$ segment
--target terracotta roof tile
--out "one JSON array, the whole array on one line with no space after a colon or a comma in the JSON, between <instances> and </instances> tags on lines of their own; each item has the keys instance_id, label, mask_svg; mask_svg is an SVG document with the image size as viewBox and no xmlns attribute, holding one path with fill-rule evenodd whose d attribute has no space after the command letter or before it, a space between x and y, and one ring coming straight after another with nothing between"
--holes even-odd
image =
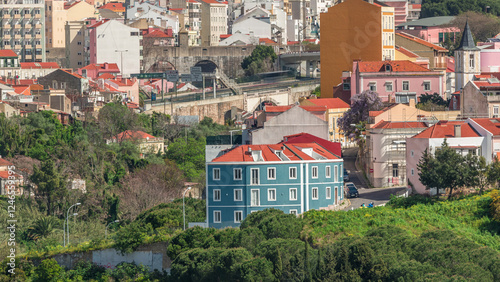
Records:
<instances>
[{"instance_id":1,"label":"terracotta roof tile","mask_svg":"<svg viewBox=\"0 0 500 282\"><path fill-rule=\"evenodd\" d=\"M326 106L328 110L329 109L348 108L351 106L339 98L320 98L318 99L309 99L310 102L313 103L318 106Z\"/></svg>"},{"instance_id":2,"label":"terracotta roof tile","mask_svg":"<svg viewBox=\"0 0 500 282\"><path fill-rule=\"evenodd\" d=\"M95 28L109 21L109 19L105 19L101 20L93 24L88 26L88 28Z\"/></svg>"},{"instance_id":3,"label":"terracotta roof tile","mask_svg":"<svg viewBox=\"0 0 500 282\"><path fill-rule=\"evenodd\" d=\"M60 65L56 62L22 62L20 63L21 69L56 69L60 68Z\"/></svg>"},{"instance_id":4,"label":"terracotta roof tile","mask_svg":"<svg viewBox=\"0 0 500 282\"><path fill-rule=\"evenodd\" d=\"M423 122L393 122L381 120L381 121L373 126L369 127L372 129L389 129L408 128L427 128L428 126Z\"/></svg>"},{"instance_id":5,"label":"terracotta roof tile","mask_svg":"<svg viewBox=\"0 0 500 282\"><path fill-rule=\"evenodd\" d=\"M487 130L495 136L500 136L500 118L474 118L473 121L474 121Z\"/></svg>"},{"instance_id":6,"label":"terracotta roof tile","mask_svg":"<svg viewBox=\"0 0 500 282\"><path fill-rule=\"evenodd\" d=\"M392 69L392 72L430 72L430 70L422 66L407 60L402 60L398 61L360 61L358 64L360 72L386 72L385 66L390 65Z\"/></svg>"},{"instance_id":7,"label":"terracotta roof tile","mask_svg":"<svg viewBox=\"0 0 500 282\"><path fill-rule=\"evenodd\" d=\"M114 139L123 140L134 139L138 139L157 138L155 137L142 131L137 131L127 130L125 131L120 133L114 137L112 138Z\"/></svg>"},{"instance_id":8,"label":"terracotta roof tile","mask_svg":"<svg viewBox=\"0 0 500 282\"><path fill-rule=\"evenodd\" d=\"M115 63L103 63L101 64L90 64L80 69L91 70L114 70L119 71L118 65ZM106 64L107 64L107 68L106 69Z\"/></svg>"},{"instance_id":9,"label":"terracotta roof tile","mask_svg":"<svg viewBox=\"0 0 500 282\"><path fill-rule=\"evenodd\" d=\"M284 112L292 108L293 106L294 105L290 105L288 106L265 106L265 112ZM326 111L328 107L324 106L298 106L301 108L307 111Z\"/></svg>"},{"instance_id":10,"label":"terracotta roof tile","mask_svg":"<svg viewBox=\"0 0 500 282\"><path fill-rule=\"evenodd\" d=\"M480 137L480 135L468 124L464 121L441 121L416 135L412 138L455 138L455 125L461 125L461 138L474 137Z\"/></svg>"},{"instance_id":11,"label":"terracotta roof tile","mask_svg":"<svg viewBox=\"0 0 500 282\"><path fill-rule=\"evenodd\" d=\"M332 142L310 134L308 133L303 133L302 131L302 133L286 136L283 137L283 141L279 144L283 144L306 143L316 143L337 156L342 156L341 145L339 142Z\"/></svg>"},{"instance_id":12,"label":"terracotta roof tile","mask_svg":"<svg viewBox=\"0 0 500 282\"><path fill-rule=\"evenodd\" d=\"M21 179L24 178L20 175L15 173L13 175L8 173L10 172L8 171L0 171L0 178L4 179L8 179L9 176L13 176L17 179Z\"/></svg>"},{"instance_id":13,"label":"terracotta roof tile","mask_svg":"<svg viewBox=\"0 0 500 282\"><path fill-rule=\"evenodd\" d=\"M396 33L396 36L400 36L418 43L434 49L438 51L448 51L448 50L442 47L431 43L419 38L409 34L403 32L400 32Z\"/></svg>"},{"instance_id":14,"label":"terracotta roof tile","mask_svg":"<svg viewBox=\"0 0 500 282\"><path fill-rule=\"evenodd\" d=\"M412 58L417 58L420 56L407 49L401 46L396 46L395 49L405 55Z\"/></svg>"},{"instance_id":15,"label":"terracotta roof tile","mask_svg":"<svg viewBox=\"0 0 500 282\"><path fill-rule=\"evenodd\" d=\"M2 158L0 158L0 166L12 166L14 165L10 162Z\"/></svg>"},{"instance_id":16,"label":"terracotta roof tile","mask_svg":"<svg viewBox=\"0 0 500 282\"><path fill-rule=\"evenodd\" d=\"M276 44L276 42L268 38L259 38L259 43L270 44Z\"/></svg>"},{"instance_id":17,"label":"terracotta roof tile","mask_svg":"<svg viewBox=\"0 0 500 282\"><path fill-rule=\"evenodd\" d=\"M12 50L0 50L0 57L16 57L17 59L18 55Z\"/></svg>"},{"instance_id":18,"label":"terracotta roof tile","mask_svg":"<svg viewBox=\"0 0 500 282\"><path fill-rule=\"evenodd\" d=\"M99 9L107 9L116 12L125 12L125 7L123 3L111 2L99 7Z\"/></svg>"},{"instance_id":19,"label":"terracotta roof tile","mask_svg":"<svg viewBox=\"0 0 500 282\"><path fill-rule=\"evenodd\" d=\"M155 30L151 32L143 36L143 37L148 38L171 38L173 37L168 35L164 32L159 30Z\"/></svg>"},{"instance_id":20,"label":"terracotta roof tile","mask_svg":"<svg viewBox=\"0 0 500 282\"><path fill-rule=\"evenodd\" d=\"M101 75L96 78L98 79L113 79L116 77L113 74L109 73L105 73L101 74Z\"/></svg>"}]
</instances>

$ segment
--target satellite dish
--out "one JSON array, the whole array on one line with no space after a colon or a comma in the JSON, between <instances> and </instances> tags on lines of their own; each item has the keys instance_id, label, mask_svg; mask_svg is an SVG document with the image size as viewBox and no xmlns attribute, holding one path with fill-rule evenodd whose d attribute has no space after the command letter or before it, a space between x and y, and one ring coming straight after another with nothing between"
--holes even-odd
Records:
<instances>
[{"instance_id":1,"label":"satellite dish","mask_svg":"<svg viewBox=\"0 0 500 282\"><path fill-rule=\"evenodd\" d=\"M140 17L141 13L137 12L136 11L135 16L136 18Z\"/></svg>"}]
</instances>

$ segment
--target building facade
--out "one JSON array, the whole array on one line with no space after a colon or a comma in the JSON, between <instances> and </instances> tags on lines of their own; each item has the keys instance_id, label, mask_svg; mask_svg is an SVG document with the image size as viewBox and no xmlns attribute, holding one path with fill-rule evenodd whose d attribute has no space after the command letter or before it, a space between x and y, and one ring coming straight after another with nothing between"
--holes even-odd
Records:
<instances>
[{"instance_id":1,"label":"building facade","mask_svg":"<svg viewBox=\"0 0 500 282\"><path fill-rule=\"evenodd\" d=\"M322 97L327 98L333 97L333 93L334 87L341 83L342 71L349 71L352 67L353 60L377 61L395 58L394 15L394 8L385 5L381 3L373 4L373 1L353 0L349 0L336 5L328 9L328 12L321 15L321 39L320 44L327 48L320 48L321 62L321 81Z\"/></svg>"},{"instance_id":2,"label":"building facade","mask_svg":"<svg viewBox=\"0 0 500 282\"><path fill-rule=\"evenodd\" d=\"M21 62L40 62L45 61L46 46L45 37L45 8L43 0L14 0L10 1L4 1L0 7L1 21L1 37L0 49L10 49L15 51L19 56Z\"/></svg>"},{"instance_id":3,"label":"building facade","mask_svg":"<svg viewBox=\"0 0 500 282\"><path fill-rule=\"evenodd\" d=\"M209 0L202 0L201 13L201 40L202 46L218 46L220 39L220 35L227 34L228 32L228 15L227 17L228 2L223 1Z\"/></svg>"},{"instance_id":4,"label":"building facade","mask_svg":"<svg viewBox=\"0 0 500 282\"><path fill-rule=\"evenodd\" d=\"M459 91L464 88L464 87L469 81L473 80L475 75L481 75L481 64L480 49L475 45L470 28L469 27L468 22L466 22L460 45L455 51L455 89Z\"/></svg>"},{"instance_id":5,"label":"building facade","mask_svg":"<svg viewBox=\"0 0 500 282\"><path fill-rule=\"evenodd\" d=\"M0 50L0 78L3 80L14 78L15 76L19 75L20 69L20 65L18 55L12 50Z\"/></svg>"},{"instance_id":6,"label":"building facade","mask_svg":"<svg viewBox=\"0 0 500 282\"><path fill-rule=\"evenodd\" d=\"M312 209L320 209L338 205L343 198L343 160L328 151L316 143L297 144L253 145L243 145L232 149L206 165L207 205L207 222L209 227L221 228L228 227L238 227L241 223L250 213L270 208L280 209L286 213L298 215Z\"/></svg>"}]
</instances>

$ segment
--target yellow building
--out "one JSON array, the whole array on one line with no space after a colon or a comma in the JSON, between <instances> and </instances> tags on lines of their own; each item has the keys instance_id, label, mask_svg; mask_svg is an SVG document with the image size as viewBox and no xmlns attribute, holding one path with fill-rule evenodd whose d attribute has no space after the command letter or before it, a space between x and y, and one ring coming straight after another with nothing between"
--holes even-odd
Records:
<instances>
[{"instance_id":1,"label":"yellow building","mask_svg":"<svg viewBox=\"0 0 500 282\"><path fill-rule=\"evenodd\" d=\"M96 11L93 6L84 1L76 2L72 4L68 4L67 2L59 0L46 0L46 12L45 16L46 20L45 29L47 48L64 48L66 43L65 36L65 28L66 22L75 21L90 17L95 17Z\"/></svg>"},{"instance_id":2,"label":"yellow building","mask_svg":"<svg viewBox=\"0 0 500 282\"><path fill-rule=\"evenodd\" d=\"M337 120L341 117L350 109L350 105L345 102L339 98L324 98L318 99L312 98L314 99L304 99L299 102L303 106L326 106L327 110L325 118L328 122L329 141L336 142L340 142L345 141L343 135L341 134L337 125Z\"/></svg>"},{"instance_id":3,"label":"yellow building","mask_svg":"<svg viewBox=\"0 0 500 282\"><path fill-rule=\"evenodd\" d=\"M321 69L321 83L322 97L328 98L333 97L333 91L334 87L341 83L342 71L352 71L352 60L377 61L395 58L394 13L394 8L390 7L378 2L374 4L372 0L365 1L361 0L347 0L337 5L330 7L327 13L321 14L321 39L320 43Z\"/></svg>"}]
</instances>

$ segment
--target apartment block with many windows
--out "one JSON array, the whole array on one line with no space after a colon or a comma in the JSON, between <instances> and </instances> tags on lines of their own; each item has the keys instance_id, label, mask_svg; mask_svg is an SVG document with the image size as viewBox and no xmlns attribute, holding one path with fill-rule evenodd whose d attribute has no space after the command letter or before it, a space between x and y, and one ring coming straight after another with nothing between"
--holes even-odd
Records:
<instances>
[{"instance_id":1,"label":"apartment block with many windows","mask_svg":"<svg viewBox=\"0 0 500 282\"><path fill-rule=\"evenodd\" d=\"M45 61L45 33L44 29L45 21L45 9L43 0L3 0L0 6L1 25L0 30L1 37L0 49L7 49L14 50L19 56L21 62L40 62Z\"/></svg>"},{"instance_id":2,"label":"apartment block with many windows","mask_svg":"<svg viewBox=\"0 0 500 282\"><path fill-rule=\"evenodd\" d=\"M207 164L207 222L209 227L223 228L228 227L237 227L250 213L270 208L280 209L286 213L298 215L312 209L329 208L339 204L343 198L343 160L317 143L285 143L272 145L244 145L231 149Z\"/></svg>"}]
</instances>

